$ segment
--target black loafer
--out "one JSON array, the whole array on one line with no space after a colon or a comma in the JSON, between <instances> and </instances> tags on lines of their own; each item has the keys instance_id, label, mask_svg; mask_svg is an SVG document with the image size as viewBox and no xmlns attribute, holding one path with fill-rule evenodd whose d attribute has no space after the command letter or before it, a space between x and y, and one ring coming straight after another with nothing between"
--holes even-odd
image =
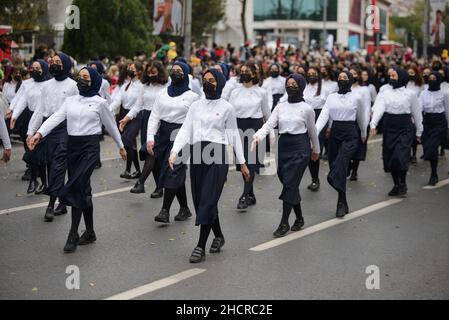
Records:
<instances>
[{"instance_id":1,"label":"black loafer","mask_svg":"<svg viewBox=\"0 0 449 320\"><path fill-rule=\"evenodd\" d=\"M291 231L294 232L300 231L304 226L305 222L304 224L304 219L302 218L298 218L300 219L296 219L292 227L291 226Z\"/></svg>"},{"instance_id":2,"label":"black loafer","mask_svg":"<svg viewBox=\"0 0 449 320\"><path fill-rule=\"evenodd\" d=\"M393 196L398 196L399 194L399 186L397 186L395 185L392 190L388 193L388 196L395 197Z\"/></svg>"},{"instance_id":3,"label":"black loafer","mask_svg":"<svg viewBox=\"0 0 449 320\"><path fill-rule=\"evenodd\" d=\"M142 183L141 183L138 181L135 185L130 191L131 193L136 194L141 194L145 193L145 185Z\"/></svg>"},{"instance_id":4,"label":"black loafer","mask_svg":"<svg viewBox=\"0 0 449 320\"><path fill-rule=\"evenodd\" d=\"M215 254L220 252L222 247L223 247L225 243L225 239L222 237L218 237L213 240L210 250L210 253Z\"/></svg>"},{"instance_id":5,"label":"black loafer","mask_svg":"<svg viewBox=\"0 0 449 320\"><path fill-rule=\"evenodd\" d=\"M358 175L354 173L352 173L349 179L351 181L358 181Z\"/></svg>"},{"instance_id":6,"label":"black loafer","mask_svg":"<svg viewBox=\"0 0 449 320\"><path fill-rule=\"evenodd\" d=\"M438 176L431 176L428 184L430 186L436 186L438 184L439 180Z\"/></svg>"},{"instance_id":7,"label":"black loafer","mask_svg":"<svg viewBox=\"0 0 449 320\"><path fill-rule=\"evenodd\" d=\"M62 215L67 214L67 209L65 205L60 204L59 203L57 207L54 211L54 216L58 216Z\"/></svg>"},{"instance_id":8,"label":"black loafer","mask_svg":"<svg viewBox=\"0 0 449 320\"><path fill-rule=\"evenodd\" d=\"M241 197L239 200L239 202L237 208L239 210L243 210L248 208L248 202L246 197Z\"/></svg>"},{"instance_id":9,"label":"black loafer","mask_svg":"<svg viewBox=\"0 0 449 320\"><path fill-rule=\"evenodd\" d=\"M46 212L44 216L44 220L47 222L52 222L54 219L54 209L51 207L47 207Z\"/></svg>"},{"instance_id":10,"label":"black loafer","mask_svg":"<svg viewBox=\"0 0 449 320\"><path fill-rule=\"evenodd\" d=\"M181 208L177 216L174 217L175 221L185 221L189 218L193 216L192 215L189 209L190 208Z\"/></svg>"},{"instance_id":11,"label":"black loafer","mask_svg":"<svg viewBox=\"0 0 449 320\"><path fill-rule=\"evenodd\" d=\"M155 199L162 198L164 194L164 193L163 189L156 189L151 195L150 197L153 199Z\"/></svg>"},{"instance_id":12,"label":"black loafer","mask_svg":"<svg viewBox=\"0 0 449 320\"><path fill-rule=\"evenodd\" d=\"M336 217L338 218L342 218L345 217L346 213L347 215L349 211L348 205L346 203L340 202L337 205Z\"/></svg>"},{"instance_id":13,"label":"black loafer","mask_svg":"<svg viewBox=\"0 0 449 320\"><path fill-rule=\"evenodd\" d=\"M283 237L287 235L287 234L290 230L290 226L287 224L281 224L278 228L273 234L274 237L277 238Z\"/></svg>"},{"instance_id":14,"label":"black loafer","mask_svg":"<svg viewBox=\"0 0 449 320\"><path fill-rule=\"evenodd\" d=\"M40 184L36 190L35 193L37 195L44 194L46 191L47 186L44 184Z\"/></svg>"},{"instance_id":15,"label":"black loafer","mask_svg":"<svg viewBox=\"0 0 449 320\"><path fill-rule=\"evenodd\" d=\"M313 192L317 192L320 188L320 181L318 180L314 181L312 181L312 182L308 187L308 189L312 191Z\"/></svg>"},{"instance_id":16,"label":"black loafer","mask_svg":"<svg viewBox=\"0 0 449 320\"><path fill-rule=\"evenodd\" d=\"M193 251L190 258L190 263L199 263L205 260L205 250L199 247L196 247Z\"/></svg>"},{"instance_id":17,"label":"black loafer","mask_svg":"<svg viewBox=\"0 0 449 320\"><path fill-rule=\"evenodd\" d=\"M257 201L255 195L248 195L247 200L248 206L252 206L256 205Z\"/></svg>"},{"instance_id":18,"label":"black loafer","mask_svg":"<svg viewBox=\"0 0 449 320\"><path fill-rule=\"evenodd\" d=\"M27 190L27 194L31 194L35 192L38 186L38 184L36 180L30 180L29 185Z\"/></svg>"},{"instance_id":19,"label":"black loafer","mask_svg":"<svg viewBox=\"0 0 449 320\"><path fill-rule=\"evenodd\" d=\"M403 184L399 186L398 192L398 196L403 197L405 197L406 196L408 192L408 188L406 184Z\"/></svg>"},{"instance_id":20,"label":"black loafer","mask_svg":"<svg viewBox=\"0 0 449 320\"><path fill-rule=\"evenodd\" d=\"M124 171L121 175L120 173L120 178L125 179L132 179L131 176L131 175L128 171Z\"/></svg>"},{"instance_id":21,"label":"black loafer","mask_svg":"<svg viewBox=\"0 0 449 320\"><path fill-rule=\"evenodd\" d=\"M130 179L137 179L141 176L141 172L140 171L136 171L130 175Z\"/></svg>"},{"instance_id":22,"label":"black loafer","mask_svg":"<svg viewBox=\"0 0 449 320\"><path fill-rule=\"evenodd\" d=\"M21 178L22 181L29 181L31 178L31 171L30 169L26 169L26 171L25 172Z\"/></svg>"},{"instance_id":23,"label":"black loafer","mask_svg":"<svg viewBox=\"0 0 449 320\"><path fill-rule=\"evenodd\" d=\"M155 217L155 221L161 223L167 224L170 223L169 216L169 212L167 210L163 209L162 209L159 214Z\"/></svg>"},{"instance_id":24,"label":"black loafer","mask_svg":"<svg viewBox=\"0 0 449 320\"><path fill-rule=\"evenodd\" d=\"M86 230L80 238L79 241L78 245L82 246L91 244L95 242L97 240L96 235L94 231L88 231Z\"/></svg>"},{"instance_id":25,"label":"black loafer","mask_svg":"<svg viewBox=\"0 0 449 320\"><path fill-rule=\"evenodd\" d=\"M79 235L76 233L72 233L70 232L65 246L64 248L64 252L67 253L71 253L75 252L80 239L79 240Z\"/></svg>"}]
</instances>

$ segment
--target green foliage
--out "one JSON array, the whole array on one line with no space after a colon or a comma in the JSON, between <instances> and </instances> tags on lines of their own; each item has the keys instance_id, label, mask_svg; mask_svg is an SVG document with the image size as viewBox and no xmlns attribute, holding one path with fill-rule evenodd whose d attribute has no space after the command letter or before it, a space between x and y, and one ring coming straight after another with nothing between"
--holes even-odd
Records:
<instances>
[{"instance_id":1,"label":"green foliage","mask_svg":"<svg viewBox=\"0 0 449 320\"><path fill-rule=\"evenodd\" d=\"M193 0L192 9L192 13L193 17L192 22L192 37L193 41L201 41L203 38L203 33L211 32L216 23L220 21L224 16L224 11L225 1L219 0Z\"/></svg>"},{"instance_id":2,"label":"green foliage","mask_svg":"<svg viewBox=\"0 0 449 320\"><path fill-rule=\"evenodd\" d=\"M1 0L0 7L0 25L11 25L14 32L19 31L29 30L33 30L35 26L39 24L39 20L47 11L47 0Z\"/></svg>"}]
</instances>

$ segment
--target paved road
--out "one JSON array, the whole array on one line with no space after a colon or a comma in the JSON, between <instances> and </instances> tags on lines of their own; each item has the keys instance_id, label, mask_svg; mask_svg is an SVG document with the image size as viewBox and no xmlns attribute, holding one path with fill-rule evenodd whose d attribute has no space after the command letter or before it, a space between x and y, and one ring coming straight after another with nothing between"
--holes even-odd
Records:
<instances>
[{"instance_id":1,"label":"paved road","mask_svg":"<svg viewBox=\"0 0 449 320\"><path fill-rule=\"evenodd\" d=\"M221 255L208 255L205 263L196 266L188 263L189 255L196 244L199 231L192 220L161 227L153 221L163 201L150 199L149 194L135 196L127 191L133 184L118 177L124 166L121 160L112 160L117 156L112 142L108 138L102 145L103 168L93 174L93 191L98 195L94 201L94 217L98 241L92 246L78 248L76 254L66 255L62 253L70 223L70 215L56 218L53 223L42 222L47 197L25 195L27 184L20 180L24 167L20 146L15 147L13 161L7 165L0 164L0 299L104 299L112 297L122 299L358 299L449 299L449 183L430 190L422 189L428 180L429 170L427 164L421 161L411 169L409 176L409 196L402 200L389 199L386 194L391 187L391 179L383 172L380 157L380 143L371 143L367 161L361 165L358 182L349 184L348 199L352 214L342 221L334 219L336 193L326 184L327 162L321 171L322 189L316 194L305 189L310 178L307 172L301 187L306 229L274 243L272 233L279 223L281 204L277 198L280 192L280 185L276 176L257 176L255 185L258 204L244 213L238 213L235 209L242 187L241 177L234 171L230 172L220 206L222 226L227 241ZM66 267L76 265L80 272L80 290L66 289ZM367 290L367 266L375 266L373 277L379 271L380 290ZM439 170L441 180L448 179L449 162L442 158ZM153 191L154 183L149 179L146 191ZM175 200L172 215L177 214L178 206Z\"/></svg>"}]
</instances>

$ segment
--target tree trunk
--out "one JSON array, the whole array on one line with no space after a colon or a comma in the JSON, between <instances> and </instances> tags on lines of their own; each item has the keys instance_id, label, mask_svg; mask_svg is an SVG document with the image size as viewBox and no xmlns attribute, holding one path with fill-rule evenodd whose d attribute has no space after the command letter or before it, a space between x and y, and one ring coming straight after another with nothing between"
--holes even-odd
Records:
<instances>
[{"instance_id":1,"label":"tree trunk","mask_svg":"<svg viewBox=\"0 0 449 320\"><path fill-rule=\"evenodd\" d=\"M242 30L243 28L244 41L245 43L248 39L248 36L246 22L246 8L247 0L240 0L240 1L242 4L241 18Z\"/></svg>"}]
</instances>

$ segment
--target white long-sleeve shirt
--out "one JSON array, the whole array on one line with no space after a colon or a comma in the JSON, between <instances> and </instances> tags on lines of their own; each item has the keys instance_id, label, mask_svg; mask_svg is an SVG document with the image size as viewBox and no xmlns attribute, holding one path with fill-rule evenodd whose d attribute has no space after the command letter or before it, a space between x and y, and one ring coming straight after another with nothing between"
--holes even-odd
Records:
<instances>
[{"instance_id":1,"label":"white long-sleeve shirt","mask_svg":"<svg viewBox=\"0 0 449 320\"><path fill-rule=\"evenodd\" d=\"M154 141L154 136L158 131L161 120L170 123L182 124L186 117L187 113L193 102L194 102L200 98L197 94L190 90L176 97L170 97L167 90L163 90L157 98L152 110L151 116L148 121L147 137L147 141Z\"/></svg>"},{"instance_id":2,"label":"white long-sleeve shirt","mask_svg":"<svg viewBox=\"0 0 449 320\"><path fill-rule=\"evenodd\" d=\"M311 106L305 102L293 103L284 102L286 103L281 103L276 106L267 122L264 124L262 128L258 130L254 136L262 140L275 128L278 126L280 134L290 134L294 135L308 133L310 139L312 144L314 153L320 153L320 148L315 120L315 113L312 106Z\"/></svg>"},{"instance_id":3,"label":"white long-sleeve shirt","mask_svg":"<svg viewBox=\"0 0 449 320\"><path fill-rule=\"evenodd\" d=\"M223 90L222 94L222 98L228 101L230 101L229 100L234 89L243 85L241 83L240 84L237 77L231 77L229 81L227 81Z\"/></svg>"},{"instance_id":4,"label":"white long-sleeve shirt","mask_svg":"<svg viewBox=\"0 0 449 320\"><path fill-rule=\"evenodd\" d=\"M42 87L42 92L34 113L30 120L27 135L34 135L42 123L44 117L48 118L53 114L58 111L65 101L67 97L78 95L77 83L69 77L62 81L57 81L54 79L47 80Z\"/></svg>"},{"instance_id":5,"label":"white long-sleeve shirt","mask_svg":"<svg viewBox=\"0 0 449 320\"><path fill-rule=\"evenodd\" d=\"M81 136L100 135L102 131L102 123L108 132L114 140L119 148L123 148L123 143L119 132L113 117L108 108L107 101L99 96L89 97L84 97L79 95L75 95L67 98L59 110L47 119L37 131L44 137L48 135L54 128L62 122L67 119L67 131L69 136Z\"/></svg>"},{"instance_id":6,"label":"white long-sleeve shirt","mask_svg":"<svg viewBox=\"0 0 449 320\"><path fill-rule=\"evenodd\" d=\"M107 101L107 102L109 106L112 102L112 99L110 93L110 86L109 82L105 79L102 79L102 84L99 92L100 96L101 97Z\"/></svg>"},{"instance_id":7,"label":"white long-sleeve shirt","mask_svg":"<svg viewBox=\"0 0 449 320\"><path fill-rule=\"evenodd\" d=\"M364 106L363 111L366 113L365 116L366 117L368 122L367 123L366 127L368 127L370 118L371 116L371 96L369 88L365 86L361 86L359 85L357 86L352 88L352 91L359 94L362 100L362 102Z\"/></svg>"},{"instance_id":8,"label":"white long-sleeve shirt","mask_svg":"<svg viewBox=\"0 0 449 320\"><path fill-rule=\"evenodd\" d=\"M156 85L151 84L149 85L144 85L143 100L143 109L145 110L152 111L154 105L158 97L164 90L166 91L168 86L167 84L163 85L158 84Z\"/></svg>"},{"instance_id":9,"label":"white long-sleeve shirt","mask_svg":"<svg viewBox=\"0 0 449 320\"><path fill-rule=\"evenodd\" d=\"M113 100L109 107L110 111L114 114L117 114L121 105L125 110L129 110L127 117L131 119L131 120L135 118L142 109L143 103L143 90L144 86L140 80L134 79L129 86L129 82L125 82L120 88L120 91L115 95Z\"/></svg>"},{"instance_id":10,"label":"white long-sleeve shirt","mask_svg":"<svg viewBox=\"0 0 449 320\"><path fill-rule=\"evenodd\" d=\"M424 90L424 86L417 86L413 81L409 81L407 85L406 86L407 89L411 90L419 97L423 91Z\"/></svg>"},{"instance_id":11,"label":"white long-sleeve shirt","mask_svg":"<svg viewBox=\"0 0 449 320\"><path fill-rule=\"evenodd\" d=\"M334 93L329 95L316 123L318 133L320 133L329 121L356 121L361 131L361 137L366 139L367 133L366 127L368 127L369 119L369 110L365 111L365 105L362 101L359 94L352 91L346 94L342 94Z\"/></svg>"},{"instance_id":12,"label":"white long-sleeve shirt","mask_svg":"<svg viewBox=\"0 0 449 320\"><path fill-rule=\"evenodd\" d=\"M311 85L313 84L307 84L304 90L303 96L306 103L310 105L313 109L322 109L326 101L327 97L327 95L324 86L322 86L320 95L317 96L318 85L317 84ZM286 101L289 98L287 97Z\"/></svg>"},{"instance_id":13,"label":"white long-sleeve shirt","mask_svg":"<svg viewBox=\"0 0 449 320\"><path fill-rule=\"evenodd\" d=\"M11 104L12 101L16 94L16 88L17 84L13 84L12 82L5 82L3 85L3 91L4 95L10 104ZM19 88L18 92L20 90Z\"/></svg>"},{"instance_id":14,"label":"white long-sleeve shirt","mask_svg":"<svg viewBox=\"0 0 449 320\"><path fill-rule=\"evenodd\" d=\"M229 101L235 109L237 118L247 118L258 119L263 118L266 122L271 114L271 108L270 101L272 101L272 97L269 97L269 93L265 90L260 87L255 85L249 88L242 86L234 89L232 93Z\"/></svg>"},{"instance_id":15,"label":"white long-sleeve shirt","mask_svg":"<svg viewBox=\"0 0 449 320\"><path fill-rule=\"evenodd\" d=\"M419 99L421 103L423 113L444 113L446 117L448 124L449 128L449 93L442 90L431 92L433 91L426 90L422 92Z\"/></svg>"},{"instance_id":16,"label":"white long-sleeve shirt","mask_svg":"<svg viewBox=\"0 0 449 320\"><path fill-rule=\"evenodd\" d=\"M14 108L12 118L18 119L24 110L28 107L29 110L33 112L37 109L38 104L42 96L42 90L46 82L37 82L33 80L32 81L23 86L23 90L18 97Z\"/></svg>"},{"instance_id":17,"label":"white long-sleeve shirt","mask_svg":"<svg viewBox=\"0 0 449 320\"><path fill-rule=\"evenodd\" d=\"M325 93L326 91L326 97L332 93L334 93L338 92L339 88L338 87L338 83L335 81L327 80L323 80L322 83L322 88L323 86Z\"/></svg>"},{"instance_id":18,"label":"white long-sleeve shirt","mask_svg":"<svg viewBox=\"0 0 449 320\"><path fill-rule=\"evenodd\" d=\"M371 122L371 128L376 128L384 113L395 114L411 114L415 125L418 137L421 137L423 130L421 106L417 95L412 91L404 87L396 89L391 88L391 89L380 92L373 107L373 114Z\"/></svg>"},{"instance_id":19,"label":"white long-sleeve shirt","mask_svg":"<svg viewBox=\"0 0 449 320\"><path fill-rule=\"evenodd\" d=\"M27 85L35 81L33 80L35 79L30 78L29 79L23 80L21 86L10 102L9 110L12 111L13 111L15 107L21 98L25 90L24 88L28 86ZM15 86L14 89L15 91Z\"/></svg>"},{"instance_id":20,"label":"white long-sleeve shirt","mask_svg":"<svg viewBox=\"0 0 449 320\"><path fill-rule=\"evenodd\" d=\"M0 108L0 138L3 144L4 149L11 149L11 143L7 127L5 120L4 111L3 113L3 108Z\"/></svg>"},{"instance_id":21,"label":"white long-sleeve shirt","mask_svg":"<svg viewBox=\"0 0 449 320\"><path fill-rule=\"evenodd\" d=\"M176 137L172 151L177 153L187 144L193 144L204 141L227 145L231 145L235 151L238 164L244 164L245 160L239 132L234 108L225 99L212 100L202 99L194 102L189 109L184 122Z\"/></svg>"},{"instance_id":22,"label":"white long-sleeve shirt","mask_svg":"<svg viewBox=\"0 0 449 320\"><path fill-rule=\"evenodd\" d=\"M285 86L286 78L282 77L283 76L279 76L276 78L270 77L265 80L262 87L266 89L266 88L270 88L273 96L274 95L279 94L283 95L286 91Z\"/></svg>"}]
</instances>

